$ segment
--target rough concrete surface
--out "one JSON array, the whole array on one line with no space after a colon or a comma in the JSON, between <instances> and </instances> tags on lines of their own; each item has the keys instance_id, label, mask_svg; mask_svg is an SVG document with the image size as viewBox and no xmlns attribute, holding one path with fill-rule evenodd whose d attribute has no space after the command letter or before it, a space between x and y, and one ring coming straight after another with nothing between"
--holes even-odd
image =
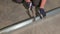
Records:
<instances>
[{"instance_id":1,"label":"rough concrete surface","mask_svg":"<svg viewBox=\"0 0 60 34\"><path fill-rule=\"evenodd\" d=\"M29 18L27 14L26 15L26 10L23 6L22 4L15 3L11 0L0 0L0 28L2 28L9 25L13 24L19 21L21 21L25 19ZM47 0L47 2L45 6L45 10L47 11L57 7L60 7L60 0Z\"/></svg>"},{"instance_id":2,"label":"rough concrete surface","mask_svg":"<svg viewBox=\"0 0 60 34\"><path fill-rule=\"evenodd\" d=\"M34 22L31 24L20 29L17 29L17 30L6 33L4 34L60 34L60 15L59 17L60 14L55 15L50 17L48 15L47 18L42 19L41 21L39 20L35 22Z\"/></svg>"}]
</instances>

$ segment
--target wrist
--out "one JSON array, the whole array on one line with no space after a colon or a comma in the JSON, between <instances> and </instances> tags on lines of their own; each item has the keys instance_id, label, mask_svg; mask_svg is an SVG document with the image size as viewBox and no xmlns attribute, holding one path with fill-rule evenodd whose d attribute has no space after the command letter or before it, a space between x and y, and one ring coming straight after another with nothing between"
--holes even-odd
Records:
<instances>
[{"instance_id":1,"label":"wrist","mask_svg":"<svg viewBox=\"0 0 60 34\"><path fill-rule=\"evenodd\" d=\"M40 9L44 9L44 7L40 7Z\"/></svg>"}]
</instances>

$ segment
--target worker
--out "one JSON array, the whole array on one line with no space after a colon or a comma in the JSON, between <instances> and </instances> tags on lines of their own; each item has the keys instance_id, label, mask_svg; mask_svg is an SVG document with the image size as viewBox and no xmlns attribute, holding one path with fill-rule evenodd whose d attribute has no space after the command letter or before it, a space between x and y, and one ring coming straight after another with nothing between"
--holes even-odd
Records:
<instances>
[{"instance_id":1,"label":"worker","mask_svg":"<svg viewBox=\"0 0 60 34\"><path fill-rule=\"evenodd\" d=\"M35 6L39 5L39 9L38 10L40 11L38 11L41 17L41 18L46 17L46 13L44 9L45 3L46 5L46 0L35 0L32 2L32 0L25 0L27 4L27 7L31 9L33 5L32 4L34 4L34 6ZM33 12L34 15L36 12ZM37 2L39 4L36 5ZM33 2L35 1L35 3Z\"/></svg>"}]
</instances>

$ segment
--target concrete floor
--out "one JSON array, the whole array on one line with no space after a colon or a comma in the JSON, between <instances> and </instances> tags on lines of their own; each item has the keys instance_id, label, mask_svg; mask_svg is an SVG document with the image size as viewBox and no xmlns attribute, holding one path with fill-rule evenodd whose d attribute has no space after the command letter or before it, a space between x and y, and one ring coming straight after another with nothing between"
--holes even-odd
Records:
<instances>
[{"instance_id":1,"label":"concrete floor","mask_svg":"<svg viewBox=\"0 0 60 34\"><path fill-rule=\"evenodd\" d=\"M27 10L22 6L24 5L16 3L15 3L11 0L7 1L9 0L0 0L0 29L7 26L15 23L19 21L21 21L25 19L29 18L25 11ZM54 9L52 8L60 7L60 0L54 1L56 0L48 0L45 7L46 11L49 10ZM53 4L53 2L54 2L54 3Z\"/></svg>"},{"instance_id":2,"label":"concrete floor","mask_svg":"<svg viewBox=\"0 0 60 34\"><path fill-rule=\"evenodd\" d=\"M30 24L26 25L26 26L13 31L1 33L4 34L60 34L60 8L58 9L51 11L53 12L47 13L47 14L46 18L40 19L37 21L33 22Z\"/></svg>"},{"instance_id":3,"label":"concrete floor","mask_svg":"<svg viewBox=\"0 0 60 34\"><path fill-rule=\"evenodd\" d=\"M31 24L19 29L6 33L2 33L5 34L60 34L60 12L55 14L54 14L50 16L50 15L45 18L41 20L36 21L32 23Z\"/></svg>"},{"instance_id":4,"label":"concrete floor","mask_svg":"<svg viewBox=\"0 0 60 34\"><path fill-rule=\"evenodd\" d=\"M22 4L20 4L20 5L11 1L11 4L8 0L8 4L6 3L7 1L0 0L0 29L4 27L15 23L19 21L21 21L30 17L26 14L26 9L24 8ZM14 7L14 5L15 5L15 6ZM23 9L24 9L24 10L23 11Z\"/></svg>"},{"instance_id":5,"label":"concrete floor","mask_svg":"<svg viewBox=\"0 0 60 34\"><path fill-rule=\"evenodd\" d=\"M49 19L41 21L41 23L38 23L38 22L40 22L40 21L38 21L34 25L31 25L27 27L22 29L22 30L21 29L20 30L19 29L13 32L10 32L10 34L60 34L60 16L59 16L60 14L57 15L55 16L53 18L51 17ZM43 21L45 21L43 22ZM37 23L38 23L38 24Z\"/></svg>"}]
</instances>

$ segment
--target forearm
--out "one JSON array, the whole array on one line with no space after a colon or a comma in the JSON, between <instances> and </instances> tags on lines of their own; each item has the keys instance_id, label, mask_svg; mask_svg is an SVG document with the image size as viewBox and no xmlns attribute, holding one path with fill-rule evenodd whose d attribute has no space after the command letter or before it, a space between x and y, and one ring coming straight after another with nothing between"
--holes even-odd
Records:
<instances>
[{"instance_id":1,"label":"forearm","mask_svg":"<svg viewBox=\"0 0 60 34\"><path fill-rule=\"evenodd\" d=\"M24 0L27 2L32 2L29 0Z\"/></svg>"},{"instance_id":2,"label":"forearm","mask_svg":"<svg viewBox=\"0 0 60 34\"><path fill-rule=\"evenodd\" d=\"M46 0L42 0L40 7L40 8L44 8L45 2L46 4Z\"/></svg>"}]
</instances>

